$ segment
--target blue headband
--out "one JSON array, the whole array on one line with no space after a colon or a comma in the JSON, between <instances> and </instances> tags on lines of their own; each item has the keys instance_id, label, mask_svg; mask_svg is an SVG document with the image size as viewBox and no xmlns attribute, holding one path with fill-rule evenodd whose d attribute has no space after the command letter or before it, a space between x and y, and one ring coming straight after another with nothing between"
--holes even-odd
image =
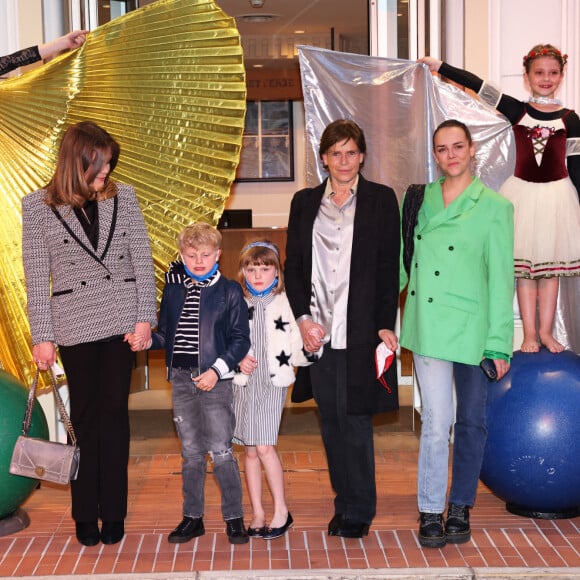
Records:
<instances>
[{"instance_id":1,"label":"blue headband","mask_svg":"<svg viewBox=\"0 0 580 580\"><path fill-rule=\"evenodd\" d=\"M254 241L243 248L242 253L244 253L250 249L254 247L262 247L267 248L273 251L279 259L279 252L277 247L273 244L268 242L260 241Z\"/></svg>"}]
</instances>

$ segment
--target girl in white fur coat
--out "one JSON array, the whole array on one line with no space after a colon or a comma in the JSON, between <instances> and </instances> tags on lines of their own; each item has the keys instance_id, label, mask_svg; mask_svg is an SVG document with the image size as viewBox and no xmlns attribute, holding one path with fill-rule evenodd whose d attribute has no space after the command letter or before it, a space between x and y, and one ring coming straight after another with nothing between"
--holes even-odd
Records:
<instances>
[{"instance_id":1,"label":"girl in white fur coat","mask_svg":"<svg viewBox=\"0 0 580 580\"><path fill-rule=\"evenodd\" d=\"M306 358L300 334L285 293L279 251L275 244L265 240L252 242L242 250L240 258L239 280L243 288L250 315L251 350L240 364L240 371L234 376L234 409L236 420L234 441L245 446L245 474L253 515L248 531L249 535L270 540L283 536L293 522L286 503L282 467L276 448L280 423L288 388L295 380L294 367L308 365L312 361ZM272 495L274 504L274 514L268 525L262 501L262 466Z\"/></svg>"}]
</instances>

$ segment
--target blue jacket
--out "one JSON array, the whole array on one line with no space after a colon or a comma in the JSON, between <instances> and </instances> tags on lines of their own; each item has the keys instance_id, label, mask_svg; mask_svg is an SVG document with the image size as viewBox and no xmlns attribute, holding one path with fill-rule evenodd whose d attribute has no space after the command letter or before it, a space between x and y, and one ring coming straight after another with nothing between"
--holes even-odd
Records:
<instances>
[{"instance_id":1,"label":"blue jacket","mask_svg":"<svg viewBox=\"0 0 580 580\"><path fill-rule=\"evenodd\" d=\"M211 286L201 287L200 308L200 325L199 330L200 348L199 359L200 373L213 367L218 373L221 379L233 377L233 370L250 350L250 337L247 305L240 285L236 282L227 279L219 275ZM153 333L151 349L165 349L169 380L171 373L174 343L177 327L186 298L187 289L184 283L187 276L182 262L173 262L166 274L160 310L160 316L157 330Z\"/></svg>"}]
</instances>

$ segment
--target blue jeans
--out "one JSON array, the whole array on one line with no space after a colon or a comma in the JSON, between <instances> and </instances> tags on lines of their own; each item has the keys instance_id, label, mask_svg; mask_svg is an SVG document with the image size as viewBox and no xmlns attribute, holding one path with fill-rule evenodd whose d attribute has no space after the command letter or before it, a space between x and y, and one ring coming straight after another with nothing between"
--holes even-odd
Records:
<instances>
[{"instance_id":1,"label":"blue jeans","mask_svg":"<svg viewBox=\"0 0 580 580\"><path fill-rule=\"evenodd\" d=\"M181 444L183 461L183 515L196 518L204 515L204 488L206 473L206 455L209 454L222 497L221 507L224 520L243 517L242 504L242 488L238 465L233 453L232 443L235 421L232 404L234 399L231 380L218 381L212 391L203 391L197 388L191 379L191 369L173 368L172 373L172 394L174 419Z\"/></svg>"},{"instance_id":2,"label":"blue jeans","mask_svg":"<svg viewBox=\"0 0 580 580\"><path fill-rule=\"evenodd\" d=\"M478 366L463 364L413 354L414 362L421 393L422 407L422 424L418 465L418 506L420 512L444 513L448 478L449 445L451 429L454 421L453 378L455 378L456 410L452 466L452 480L448 503L472 506L474 502L482 463L487 434L486 423L486 404L489 381Z\"/></svg>"}]
</instances>

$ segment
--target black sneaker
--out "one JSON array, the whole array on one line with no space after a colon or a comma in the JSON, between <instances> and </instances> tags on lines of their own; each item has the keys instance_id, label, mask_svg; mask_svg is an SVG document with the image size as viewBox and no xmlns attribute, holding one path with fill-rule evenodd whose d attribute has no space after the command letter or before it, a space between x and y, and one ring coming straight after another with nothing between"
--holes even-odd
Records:
<instances>
[{"instance_id":1,"label":"black sneaker","mask_svg":"<svg viewBox=\"0 0 580 580\"><path fill-rule=\"evenodd\" d=\"M249 540L249 536L247 531L244 525L243 518L233 518L235 519L226 520L226 531L230 544L246 544Z\"/></svg>"},{"instance_id":2,"label":"black sneaker","mask_svg":"<svg viewBox=\"0 0 580 580\"><path fill-rule=\"evenodd\" d=\"M168 539L169 543L184 543L189 541L195 537L201 536L205 534L204 524L202 518L195 518L184 516L180 524L169 534Z\"/></svg>"},{"instance_id":3,"label":"black sneaker","mask_svg":"<svg viewBox=\"0 0 580 580\"><path fill-rule=\"evenodd\" d=\"M445 546L446 542L446 538L443 526L443 516L439 513L430 513L420 512L420 525L418 535L420 545L423 547L439 548Z\"/></svg>"},{"instance_id":4,"label":"black sneaker","mask_svg":"<svg viewBox=\"0 0 580 580\"><path fill-rule=\"evenodd\" d=\"M471 539L471 533L469 519L469 506L455 504L449 503L447 518L445 525L445 533L447 542L453 544L459 544L467 542Z\"/></svg>"}]
</instances>

